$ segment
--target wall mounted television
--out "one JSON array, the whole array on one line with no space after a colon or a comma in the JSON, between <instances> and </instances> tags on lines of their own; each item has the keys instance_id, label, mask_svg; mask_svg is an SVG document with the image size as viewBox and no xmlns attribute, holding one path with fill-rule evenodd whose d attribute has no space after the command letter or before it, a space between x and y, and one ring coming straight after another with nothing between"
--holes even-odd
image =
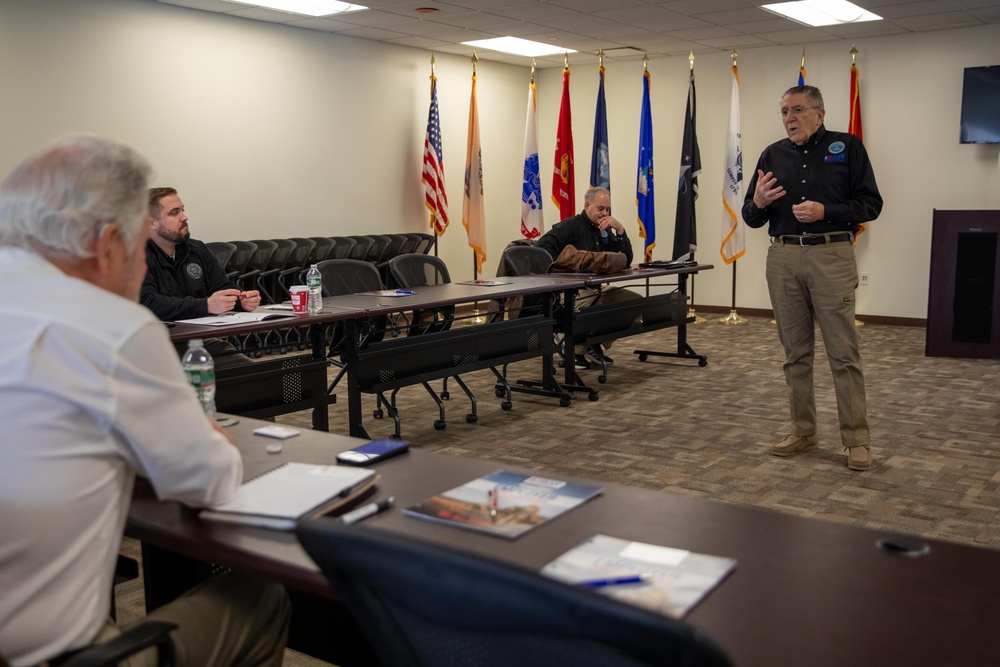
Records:
<instances>
[{"instance_id":1,"label":"wall mounted television","mask_svg":"<svg viewBox=\"0 0 1000 667\"><path fill-rule=\"evenodd\" d=\"M960 134L960 143L1000 143L1000 65L965 68L962 99Z\"/></svg>"}]
</instances>

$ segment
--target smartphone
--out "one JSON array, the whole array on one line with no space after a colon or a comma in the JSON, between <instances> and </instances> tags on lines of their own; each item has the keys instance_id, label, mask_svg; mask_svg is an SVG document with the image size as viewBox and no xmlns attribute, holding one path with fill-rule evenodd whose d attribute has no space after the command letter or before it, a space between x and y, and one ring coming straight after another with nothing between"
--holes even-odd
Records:
<instances>
[{"instance_id":1,"label":"smartphone","mask_svg":"<svg viewBox=\"0 0 1000 667\"><path fill-rule=\"evenodd\" d=\"M407 451L410 443L404 441L392 439L384 439L376 441L339 453L336 457L337 461L342 464L362 466L378 462Z\"/></svg>"}]
</instances>

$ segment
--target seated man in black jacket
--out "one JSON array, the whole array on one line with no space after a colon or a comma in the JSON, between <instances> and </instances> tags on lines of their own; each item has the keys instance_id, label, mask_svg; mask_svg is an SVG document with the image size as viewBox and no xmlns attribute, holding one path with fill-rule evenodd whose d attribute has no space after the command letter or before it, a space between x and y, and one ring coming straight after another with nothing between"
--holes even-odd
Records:
<instances>
[{"instance_id":1,"label":"seated man in black jacket","mask_svg":"<svg viewBox=\"0 0 1000 667\"><path fill-rule=\"evenodd\" d=\"M183 203L174 188L160 187L149 190L149 211L150 237L146 244L146 257L147 271L140 293L140 302L151 310L160 320L169 321L195 318L224 313L235 309L250 312L260 306L261 298L258 290L243 291L228 278L214 255L203 242L191 239ZM218 339L206 340L206 346L218 364L229 365L234 362L250 361L243 356L227 359L237 352L232 346Z\"/></svg>"},{"instance_id":2,"label":"seated man in black jacket","mask_svg":"<svg viewBox=\"0 0 1000 667\"><path fill-rule=\"evenodd\" d=\"M617 252L624 253L629 266L633 259L632 245L624 227L619 221L610 215L610 194L607 189L599 187L589 188L584 197L584 208L581 213L557 223L534 244L548 251L555 260L566 246L572 245L579 250ZM602 305L642 298L637 294L623 287L609 288L605 286L601 288L584 288L579 291L576 302L577 310L598 304ZM611 360L598 344L591 347L577 346L575 350L575 364L578 369L590 368L585 355L589 355L599 363L612 364ZM613 341L606 341L603 346L609 349Z\"/></svg>"}]
</instances>

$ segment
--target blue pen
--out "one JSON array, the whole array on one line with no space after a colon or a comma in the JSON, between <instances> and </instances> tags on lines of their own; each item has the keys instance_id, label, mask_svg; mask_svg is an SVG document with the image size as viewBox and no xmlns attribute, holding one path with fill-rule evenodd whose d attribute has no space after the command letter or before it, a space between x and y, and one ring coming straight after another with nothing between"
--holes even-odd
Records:
<instances>
[{"instance_id":1,"label":"blue pen","mask_svg":"<svg viewBox=\"0 0 1000 667\"><path fill-rule=\"evenodd\" d=\"M649 575L639 574L634 575L625 575L620 577L616 577L583 581L576 583L576 586L586 588L598 588L621 585L645 583L649 581Z\"/></svg>"},{"instance_id":2,"label":"blue pen","mask_svg":"<svg viewBox=\"0 0 1000 667\"><path fill-rule=\"evenodd\" d=\"M394 291L396 295L411 295L415 294L415 292L410 290L404 290L398 289Z\"/></svg>"}]
</instances>

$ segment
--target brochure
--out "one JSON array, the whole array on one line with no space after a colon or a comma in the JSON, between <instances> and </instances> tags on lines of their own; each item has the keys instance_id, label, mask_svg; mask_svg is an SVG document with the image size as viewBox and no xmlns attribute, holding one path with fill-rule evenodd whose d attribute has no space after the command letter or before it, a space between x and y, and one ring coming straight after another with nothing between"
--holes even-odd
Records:
<instances>
[{"instance_id":1,"label":"brochure","mask_svg":"<svg viewBox=\"0 0 1000 667\"><path fill-rule=\"evenodd\" d=\"M513 539L541 524L556 517L602 493L602 486L569 483L564 481L505 471L497 471L430 498L417 505L404 509L404 513L414 517L428 519Z\"/></svg>"},{"instance_id":2,"label":"brochure","mask_svg":"<svg viewBox=\"0 0 1000 667\"><path fill-rule=\"evenodd\" d=\"M621 601L680 619L735 568L735 559L693 553L689 551L637 542L601 535L596 535L556 558L542 569L541 574L569 583L587 587Z\"/></svg>"},{"instance_id":3,"label":"brochure","mask_svg":"<svg viewBox=\"0 0 1000 667\"><path fill-rule=\"evenodd\" d=\"M463 285L484 286L494 286L507 285L512 283L506 281L490 280L478 279L476 280L470 280L457 283Z\"/></svg>"}]
</instances>

